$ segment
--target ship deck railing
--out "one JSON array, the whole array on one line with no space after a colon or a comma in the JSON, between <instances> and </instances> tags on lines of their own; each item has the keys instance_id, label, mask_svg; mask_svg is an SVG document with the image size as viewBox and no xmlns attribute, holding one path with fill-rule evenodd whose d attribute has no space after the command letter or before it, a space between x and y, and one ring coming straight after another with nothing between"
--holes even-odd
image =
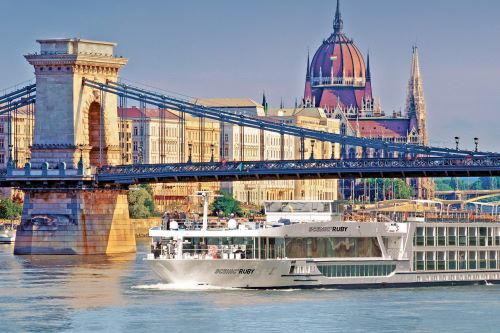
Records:
<instances>
[{"instance_id":1,"label":"ship deck railing","mask_svg":"<svg viewBox=\"0 0 500 333\"><path fill-rule=\"evenodd\" d=\"M196 259L200 260L223 259L254 259L258 257L258 252L250 245L243 244L237 245L210 245L206 246L200 245L193 245L193 248L188 248L190 249L183 248L181 253L178 252L178 248L167 243L168 244L153 244L151 249L152 259Z\"/></svg>"}]
</instances>

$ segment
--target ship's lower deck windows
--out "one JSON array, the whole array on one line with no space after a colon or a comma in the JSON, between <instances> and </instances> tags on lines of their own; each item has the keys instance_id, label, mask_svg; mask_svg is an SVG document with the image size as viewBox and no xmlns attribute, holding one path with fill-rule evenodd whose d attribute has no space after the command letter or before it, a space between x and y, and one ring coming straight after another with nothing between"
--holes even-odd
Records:
<instances>
[{"instance_id":1,"label":"ship's lower deck windows","mask_svg":"<svg viewBox=\"0 0 500 333\"><path fill-rule=\"evenodd\" d=\"M450 271L457 270L487 270L498 269L500 266L499 257L500 259L500 251L495 250L489 251L482 250L476 251L475 250L471 251L457 250L459 251L415 251L413 257L413 271L442 271L446 270Z\"/></svg>"},{"instance_id":2,"label":"ship's lower deck windows","mask_svg":"<svg viewBox=\"0 0 500 333\"><path fill-rule=\"evenodd\" d=\"M371 264L363 265L357 264L353 265L341 264L335 265L324 265L318 266L318 270L326 277L354 277L377 276L386 276L394 272L396 268L396 264Z\"/></svg>"}]
</instances>

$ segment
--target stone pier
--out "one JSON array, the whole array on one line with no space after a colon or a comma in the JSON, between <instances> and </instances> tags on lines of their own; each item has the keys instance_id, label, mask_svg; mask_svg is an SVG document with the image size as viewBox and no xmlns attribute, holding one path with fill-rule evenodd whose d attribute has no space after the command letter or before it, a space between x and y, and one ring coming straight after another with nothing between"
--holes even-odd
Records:
<instances>
[{"instance_id":1,"label":"stone pier","mask_svg":"<svg viewBox=\"0 0 500 333\"><path fill-rule=\"evenodd\" d=\"M136 248L134 227L129 221L127 194L127 190L107 190L56 190L46 191L30 190L25 192L25 199L21 224L18 229L14 252L16 254L110 254L130 252L135 252Z\"/></svg>"},{"instance_id":2,"label":"stone pier","mask_svg":"<svg viewBox=\"0 0 500 333\"><path fill-rule=\"evenodd\" d=\"M127 63L127 58L114 56L114 43L73 38L38 40L40 51L24 56L34 68L36 79L36 100L35 125L31 159L22 170L8 170L8 176L24 185L25 199L21 223L16 236L15 254L106 254L134 252L136 248L133 226L130 222L128 212L127 189L98 189L93 180L93 172L100 166L117 164L120 160L117 109L117 97L82 85L84 77L101 82L117 82L119 70Z\"/></svg>"}]
</instances>

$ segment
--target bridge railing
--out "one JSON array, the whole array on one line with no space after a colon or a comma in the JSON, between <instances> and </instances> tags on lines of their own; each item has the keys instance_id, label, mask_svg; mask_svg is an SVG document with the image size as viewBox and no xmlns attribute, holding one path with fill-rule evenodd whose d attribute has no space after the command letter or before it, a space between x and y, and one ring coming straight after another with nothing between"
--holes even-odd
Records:
<instances>
[{"instance_id":1,"label":"bridge railing","mask_svg":"<svg viewBox=\"0 0 500 333\"><path fill-rule=\"evenodd\" d=\"M401 168L464 167L500 167L500 157L472 157L470 158L418 158L410 160L404 159L391 159L387 158L375 159L312 160L257 161L231 162L220 162L165 164L149 164L117 166L105 166L98 171L98 175L133 175L172 172L221 171L237 171L268 170L285 169L288 171L295 169L307 169L324 168L347 169L351 170L358 169L381 168Z\"/></svg>"}]
</instances>

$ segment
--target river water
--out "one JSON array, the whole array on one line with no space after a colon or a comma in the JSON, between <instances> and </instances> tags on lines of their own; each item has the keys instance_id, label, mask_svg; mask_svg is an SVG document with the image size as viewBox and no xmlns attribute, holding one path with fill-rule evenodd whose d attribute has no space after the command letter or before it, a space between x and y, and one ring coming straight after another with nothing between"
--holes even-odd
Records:
<instances>
[{"instance_id":1,"label":"river water","mask_svg":"<svg viewBox=\"0 0 500 333\"><path fill-rule=\"evenodd\" d=\"M108 257L52 256L13 256L13 245L0 245L0 332L175 332L420 332L500 332L500 286L482 286L363 290L272 290L268 291L213 289L185 289L162 284L142 261L148 248L148 242L139 242L137 254Z\"/></svg>"}]
</instances>

